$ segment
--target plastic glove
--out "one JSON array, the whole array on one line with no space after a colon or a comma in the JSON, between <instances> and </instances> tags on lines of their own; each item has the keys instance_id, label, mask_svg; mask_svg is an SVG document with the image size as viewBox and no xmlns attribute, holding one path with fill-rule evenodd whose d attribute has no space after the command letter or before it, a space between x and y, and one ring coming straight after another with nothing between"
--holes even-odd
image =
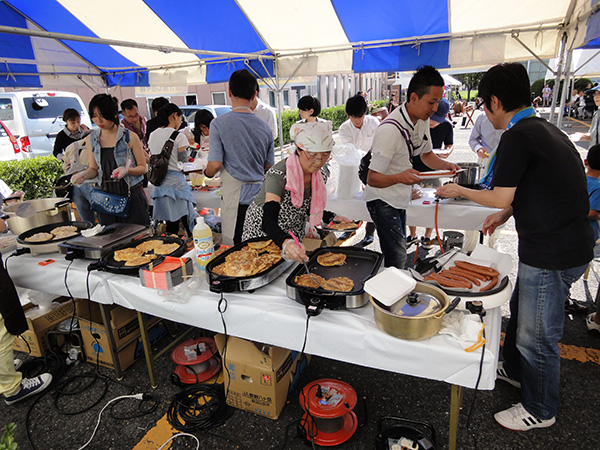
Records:
<instances>
[{"instance_id":1,"label":"plastic glove","mask_svg":"<svg viewBox=\"0 0 600 450\"><path fill-rule=\"evenodd\" d=\"M116 167L118 168L114 169L111 176L112 178L121 179L126 175L128 171L127 168L123 167Z\"/></svg>"},{"instance_id":2,"label":"plastic glove","mask_svg":"<svg viewBox=\"0 0 600 450\"><path fill-rule=\"evenodd\" d=\"M82 172L75 173L71 178L71 182L76 185L81 185L86 179L86 171L80 171Z\"/></svg>"}]
</instances>

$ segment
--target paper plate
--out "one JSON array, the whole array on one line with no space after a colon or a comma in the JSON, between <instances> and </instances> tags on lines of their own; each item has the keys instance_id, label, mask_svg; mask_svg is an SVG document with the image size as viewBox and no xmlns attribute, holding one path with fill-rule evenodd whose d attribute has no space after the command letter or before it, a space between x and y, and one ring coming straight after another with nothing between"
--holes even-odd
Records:
<instances>
[{"instance_id":1,"label":"paper plate","mask_svg":"<svg viewBox=\"0 0 600 450\"><path fill-rule=\"evenodd\" d=\"M422 179L434 179L446 177L451 177L454 175L452 171L444 170L436 170L438 171L425 172L421 172L418 174L416 176Z\"/></svg>"},{"instance_id":2,"label":"paper plate","mask_svg":"<svg viewBox=\"0 0 600 450\"><path fill-rule=\"evenodd\" d=\"M416 286L416 281L410 274L395 267L389 267L365 282L364 290L380 303L386 306L390 306L414 290Z\"/></svg>"}]
</instances>

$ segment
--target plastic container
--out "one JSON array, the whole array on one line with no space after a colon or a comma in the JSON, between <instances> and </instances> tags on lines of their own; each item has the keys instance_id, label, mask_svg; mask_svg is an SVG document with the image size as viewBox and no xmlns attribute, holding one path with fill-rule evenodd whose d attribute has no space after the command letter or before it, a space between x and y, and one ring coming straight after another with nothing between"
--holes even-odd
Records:
<instances>
[{"instance_id":1,"label":"plastic container","mask_svg":"<svg viewBox=\"0 0 600 450\"><path fill-rule=\"evenodd\" d=\"M399 300L407 295L415 289L417 282L407 273L395 267L389 267L366 281L364 287L365 291L385 306L389 307Z\"/></svg>"},{"instance_id":2,"label":"plastic container","mask_svg":"<svg viewBox=\"0 0 600 450\"><path fill-rule=\"evenodd\" d=\"M212 259L214 250L212 232L211 228L204 222L204 218L201 216L196 217L196 224L193 230L194 245L196 252L198 266L201 271L205 271L206 264Z\"/></svg>"}]
</instances>

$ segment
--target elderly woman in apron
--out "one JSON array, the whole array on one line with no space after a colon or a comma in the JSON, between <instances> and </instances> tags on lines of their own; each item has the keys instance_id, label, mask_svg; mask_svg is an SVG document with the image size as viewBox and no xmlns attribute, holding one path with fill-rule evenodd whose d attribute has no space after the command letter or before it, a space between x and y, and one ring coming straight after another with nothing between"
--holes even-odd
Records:
<instances>
[{"instance_id":1,"label":"elderly woman in apron","mask_svg":"<svg viewBox=\"0 0 600 450\"><path fill-rule=\"evenodd\" d=\"M297 129L295 145L297 150L286 159L275 164L266 174L261 189L248 208L244 225L243 240L258 237L268 237L281 247L283 256L300 262L307 259L304 246L295 244L289 232L293 233L301 242L310 226L319 226L332 220L349 221L344 217L336 216L334 212L325 211L326 200L326 176L322 169L330 157L334 143L331 122L319 122L299 123L294 125Z\"/></svg>"}]
</instances>

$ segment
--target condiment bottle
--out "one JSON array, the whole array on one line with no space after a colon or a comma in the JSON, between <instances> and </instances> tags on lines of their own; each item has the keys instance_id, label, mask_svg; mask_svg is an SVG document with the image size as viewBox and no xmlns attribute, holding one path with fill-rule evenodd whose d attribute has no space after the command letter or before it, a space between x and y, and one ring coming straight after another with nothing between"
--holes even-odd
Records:
<instances>
[{"instance_id":1,"label":"condiment bottle","mask_svg":"<svg viewBox=\"0 0 600 450\"><path fill-rule=\"evenodd\" d=\"M196 217L196 224L193 230L194 245L196 252L198 266L200 270L205 271L205 266L212 258L214 249L213 244L212 231L208 225L204 222L204 218L201 216Z\"/></svg>"}]
</instances>

